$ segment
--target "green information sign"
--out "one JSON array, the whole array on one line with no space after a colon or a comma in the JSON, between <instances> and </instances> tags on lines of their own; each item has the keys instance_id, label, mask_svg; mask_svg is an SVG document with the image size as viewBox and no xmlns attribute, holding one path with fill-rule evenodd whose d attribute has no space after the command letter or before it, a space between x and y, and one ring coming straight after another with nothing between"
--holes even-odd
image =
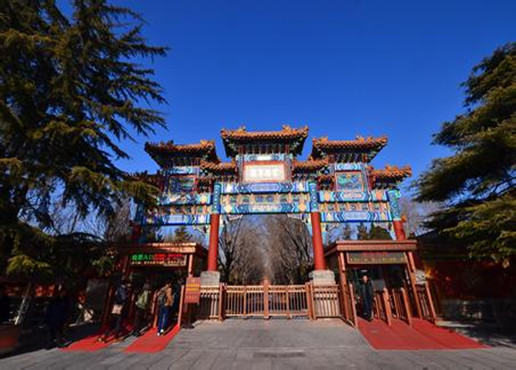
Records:
<instances>
[{"instance_id":1,"label":"green information sign","mask_svg":"<svg viewBox=\"0 0 516 370\"><path fill-rule=\"evenodd\" d=\"M181 267L186 266L186 255L179 253L139 253L130 255L130 264L133 266L158 266Z\"/></svg>"},{"instance_id":2,"label":"green information sign","mask_svg":"<svg viewBox=\"0 0 516 370\"><path fill-rule=\"evenodd\" d=\"M352 264L364 264L368 265L373 264L406 264L406 258L404 252L347 252L347 263Z\"/></svg>"}]
</instances>

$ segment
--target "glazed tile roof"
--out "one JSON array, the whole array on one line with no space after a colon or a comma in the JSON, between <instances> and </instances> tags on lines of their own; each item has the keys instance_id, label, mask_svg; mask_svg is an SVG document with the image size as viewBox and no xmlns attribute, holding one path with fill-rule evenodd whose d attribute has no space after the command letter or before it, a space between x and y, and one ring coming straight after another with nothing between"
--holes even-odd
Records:
<instances>
[{"instance_id":1,"label":"glazed tile roof","mask_svg":"<svg viewBox=\"0 0 516 370\"><path fill-rule=\"evenodd\" d=\"M412 176L412 170L410 166L396 167L398 166L387 166L383 169L375 169L370 166L369 171L372 180L374 184L383 183L397 183L408 177Z\"/></svg>"},{"instance_id":2,"label":"glazed tile roof","mask_svg":"<svg viewBox=\"0 0 516 370\"><path fill-rule=\"evenodd\" d=\"M354 140L330 140L326 137L318 138L313 139L312 158L322 158L329 154L336 155L354 153L367 155L366 160L369 161L387 144L387 137L382 137L374 138L370 137L366 138L362 137L358 137Z\"/></svg>"},{"instance_id":3,"label":"glazed tile roof","mask_svg":"<svg viewBox=\"0 0 516 370\"><path fill-rule=\"evenodd\" d=\"M239 146L248 145L255 145L288 144L290 153L297 155L301 154L304 142L308 136L309 127L304 127L299 129L293 128L285 124L280 131L247 131L245 127L242 127L235 130L231 130L221 129L221 136L228 156L233 157L237 154Z\"/></svg>"},{"instance_id":4,"label":"glazed tile roof","mask_svg":"<svg viewBox=\"0 0 516 370\"><path fill-rule=\"evenodd\" d=\"M315 160L310 158L311 159L309 159L305 161L297 160L293 160L292 163L292 168L294 173L305 172L311 172L320 170L327 166L329 162L326 158L324 159Z\"/></svg>"},{"instance_id":5,"label":"glazed tile roof","mask_svg":"<svg viewBox=\"0 0 516 370\"><path fill-rule=\"evenodd\" d=\"M147 142L145 145L145 150L156 162L162 166L166 166L178 161L186 162L188 159L197 160L203 160L218 161L214 141L201 140L199 144L174 144L173 141L157 143L151 143Z\"/></svg>"},{"instance_id":6,"label":"glazed tile roof","mask_svg":"<svg viewBox=\"0 0 516 370\"><path fill-rule=\"evenodd\" d=\"M201 161L200 168L205 171L218 175L225 175L223 174L232 175L237 175L237 165L235 161L227 162L217 162Z\"/></svg>"}]
</instances>

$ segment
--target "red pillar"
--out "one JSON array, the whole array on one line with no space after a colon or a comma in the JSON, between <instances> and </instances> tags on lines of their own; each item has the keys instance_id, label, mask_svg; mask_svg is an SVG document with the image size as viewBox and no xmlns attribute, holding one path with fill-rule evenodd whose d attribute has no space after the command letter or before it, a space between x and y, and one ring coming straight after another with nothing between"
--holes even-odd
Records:
<instances>
[{"instance_id":1,"label":"red pillar","mask_svg":"<svg viewBox=\"0 0 516 370\"><path fill-rule=\"evenodd\" d=\"M406 240L406 237L403 225L403 221L401 220L395 220L394 222L393 220L394 233L395 231L396 240Z\"/></svg>"},{"instance_id":2,"label":"red pillar","mask_svg":"<svg viewBox=\"0 0 516 370\"><path fill-rule=\"evenodd\" d=\"M210 236L208 254L208 262L207 271L218 271L218 250L219 232L220 214L211 214L210 219Z\"/></svg>"},{"instance_id":3,"label":"red pillar","mask_svg":"<svg viewBox=\"0 0 516 370\"><path fill-rule=\"evenodd\" d=\"M314 270L327 270L326 262L324 256L324 251L322 239L321 223L320 212L311 212L312 234L313 247L314 261Z\"/></svg>"}]
</instances>

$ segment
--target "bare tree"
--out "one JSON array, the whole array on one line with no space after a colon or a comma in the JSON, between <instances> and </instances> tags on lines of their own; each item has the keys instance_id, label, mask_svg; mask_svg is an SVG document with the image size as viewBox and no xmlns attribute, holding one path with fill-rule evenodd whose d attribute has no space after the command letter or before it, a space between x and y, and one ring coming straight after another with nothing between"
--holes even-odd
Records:
<instances>
[{"instance_id":1,"label":"bare tree","mask_svg":"<svg viewBox=\"0 0 516 370\"><path fill-rule=\"evenodd\" d=\"M400 200L401 213L405 219L405 231L407 235L416 236L424 233L428 230L425 227L425 222L429 219L432 214L442 208L441 204L434 202L426 202L424 203L416 202L411 199L403 196Z\"/></svg>"},{"instance_id":2,"label":"bare tree","mask_svg":"<svg viewBox=\"0 0 516 370\"><path fill-rule=\"evenodd\" d=\"M284 284L303 283L307 280L308 274L312 266L312 258L311 254L312 246L311 238L305 223L300 220L294 219L285 215L271 215L266 218L265 222L269 235L270 244L267 253L267 271L271 281L278 284Z\"/></svg>"},{"instance_id":3,"label":"bare tree","mask_svg":"<svg viewBox=\"0 0 516 370\"><path fill-rule=\"evenodd\" d=\"M230 275L238 254L238 249L241 245L240 234L243 216L237 218L232 220L228 218L225 219L225 224L223 228L222 233L219 239L219 264L222 268L222 273L224 281L230 282Z\"/></svg>"}]
</instances>

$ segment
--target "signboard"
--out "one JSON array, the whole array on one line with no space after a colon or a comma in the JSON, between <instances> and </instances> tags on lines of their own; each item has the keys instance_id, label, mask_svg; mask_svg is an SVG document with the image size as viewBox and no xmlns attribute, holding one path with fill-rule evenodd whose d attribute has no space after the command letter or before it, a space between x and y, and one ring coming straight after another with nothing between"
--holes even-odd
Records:
<instances>
[{"instance_id":1,"label":"signboard","mask_svg":"<svg viewBox=\"0 0 516 370\"><path fill-rule=\"evenodd\" d=\"M198 277L187 277L185 286L185 290L184 303L189 304L199 304L200 302L200 297L201 279Z\"/></svg>"},{"instance_id":2,"label":"signboard","mask_svg":"<svg viewBox=\"0 0 516 370\"><path fill-rule=\"evenodd\" d=\"M405 252L347 252L347 262L350 264L366 264L364 265L373 264L406 264Z\"/></svg>"},{"instance_id":3,"label":"signboard","mask_svg":"<svg viewBox=\"0 0 516 370\"><path fill-rule=\"evenodd\" d=\"M153 266L176 267L184 267L187 263L187 259L185 254L179 253L138 253L130 255L130 266Z\"/></svg>"},{"instance_id":4,"label":"signboard","mask_svg":"<svg viewBox=\"0 0 516 370\"><path fill-rule=\"evenodd\" d=\"M284 163L279 163L261 163L251 164L247 163L244 165L243 182L286 182L286 171Z\"/></svg>"}]
</instances>

